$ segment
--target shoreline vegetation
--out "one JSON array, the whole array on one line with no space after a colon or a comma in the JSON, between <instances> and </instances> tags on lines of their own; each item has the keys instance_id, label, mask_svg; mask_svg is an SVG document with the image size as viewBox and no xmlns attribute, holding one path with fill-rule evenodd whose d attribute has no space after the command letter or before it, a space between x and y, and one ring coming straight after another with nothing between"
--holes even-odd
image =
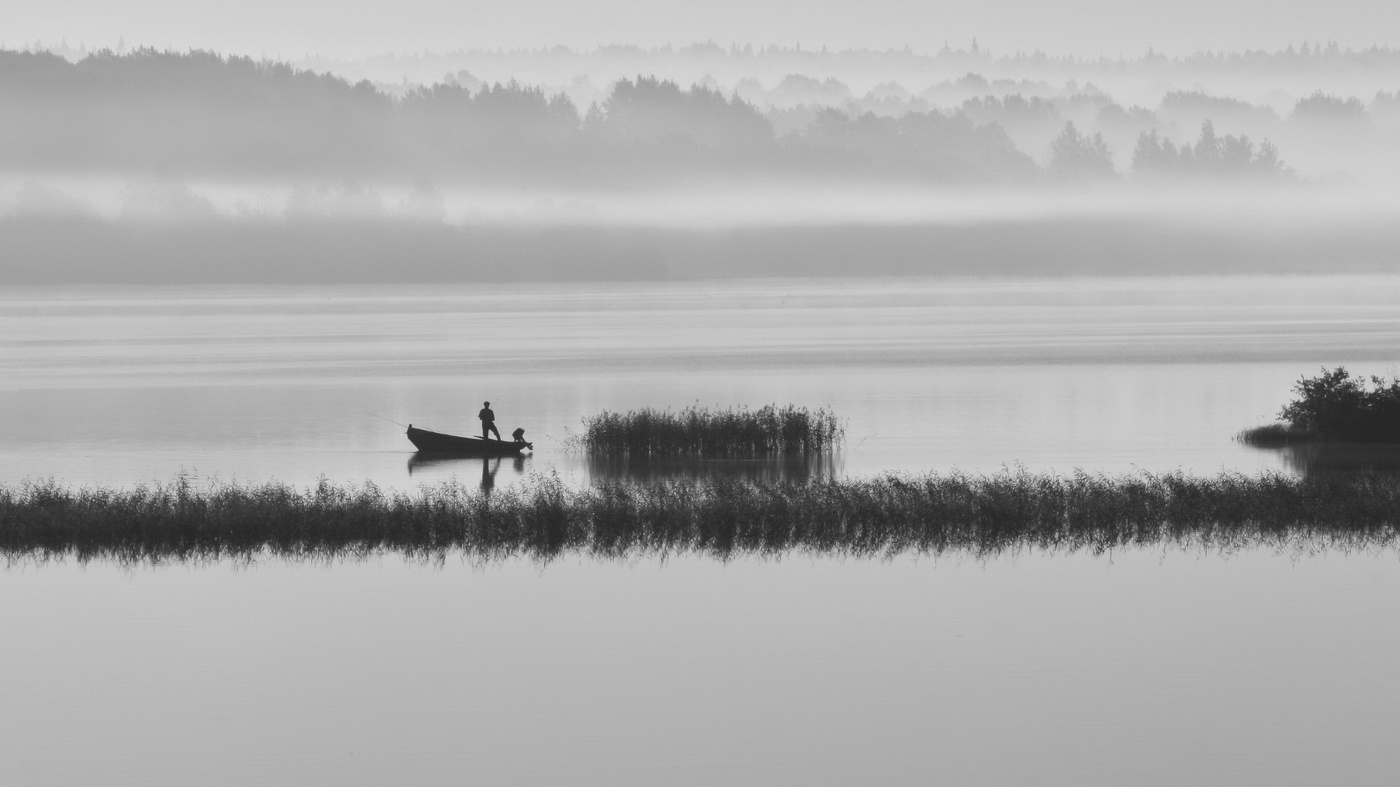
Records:
<instances>
[{"instance_id":1,"label":"shoreline vegetation","mask_svg":"<svg viewBox=\"0 0 1400 787\"><path fill-rule=\"evenodd\" d=\"M844 439L845 425L830 411L822 407L814 411L790 404L780 407L770 404L753 411L746 408L715 410L693 405L677 411L643 408L623 413L608 411L584 418L584 432L570 439L565 449L593 456L670 457L706 455L723 456L771 454L813 454L837 448Z\"/></svg>"},{"instance_id":2,"label":"shoreline vegetation","mask_svg":"<svg viewBox=\"0 0 1400 787\"><path fill-rule=\"evenodd\" d=\"M1266 448L1321 442L1400 443L1400 379L1387 379L1377 376L1366 378L1351 375L1341 366L1332 370L1322 369L1319 377L1301 377L1294 387L1296 398L1279 411L1280 422L1244 430L1238 438L1246 444Z\"/></svg>"},{"instance_id":3,"label":"shoreline vegetation","mask_svg":"<svg viewBox=\"0 0 1400 787\"><path fill-rule=\"evenodd\" d=\"M452 482L408 492L329 483L301 490L282 483L197 485L188 478L130 489L76 488L49 480L0 487L0 553L8 563L67 559L144 563L258 559L327 560L397 553L415 559L443 559L451 553L480 561L521 557L545 562L570 553L610 559L697 553L719 559L796 554L867 558L954 554L984 557L1027 550L1104 553L1117 549L1178 547L1226 552L1259 547L1302 552L1396 548L1400 523L1400 478L1383 475L1333 475L1302 479L1280 474L1057 475L1016 470L989 475L948 474L900 475L810 483L752 482L715 478L646 483L620 482L571 489L555 477L533 476L518 488L485 492Z\"/></svg>"}]
</instances>

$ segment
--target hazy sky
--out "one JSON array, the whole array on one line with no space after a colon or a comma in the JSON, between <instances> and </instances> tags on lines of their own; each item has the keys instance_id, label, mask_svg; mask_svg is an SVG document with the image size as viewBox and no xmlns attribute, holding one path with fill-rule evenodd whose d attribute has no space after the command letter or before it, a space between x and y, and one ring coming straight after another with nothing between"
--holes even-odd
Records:
<instances>
[{"instance_id":1,"label":"hazy sky","mask_svg":"<svg viewBox=\"0 0 1400 787\"><path fill-rule=\"evenodd\" d=\"M611 43L650 45L704 41L843 47L898 47L908 44L918 50L934 51L946 40L961 48L974 38L997 53L1039 49L1058 54L1138 54L1150 47L1176 55L1203 49L1279 48L1304 41L1335 40L1344 45L1400 44L1400 2L1373 0L1104 0L814 0L589 0L260 0L5 0L0 39L7 46L66 38L70 44L114 45L120 36L128 43L291 57L312 53L353 57L390 51L448 50L463 47L514 47L564 44L581 48Z\"/></svg>"}]
</instances>

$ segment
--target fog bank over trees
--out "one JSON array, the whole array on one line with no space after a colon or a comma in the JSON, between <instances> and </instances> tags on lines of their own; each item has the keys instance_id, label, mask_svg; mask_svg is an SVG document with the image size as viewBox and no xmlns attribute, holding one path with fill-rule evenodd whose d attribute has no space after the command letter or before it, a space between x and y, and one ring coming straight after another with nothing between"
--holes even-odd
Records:
<instances>
[{"instance_id":1,"label":"fog bank over trees","mask_svg":"<svg viewBox=\"0 0 1400 787\"><path fill-rule=\"evenodd\" d=\"M389 86L243 57L137 49L127 53L95 52L75 62L51 52L0 51L0 95L7 121L0 129L0 168L11 171L153 171L248 177L309 175L416 180L560 184L655 183L677 178L723 174L1023 184L1080 172L1066 163L1074 159L1092 172L1132 177L1143 162L1158 176L1167 168L1141 144L1196 150L1202 129L1231 149L1222 155L1232 161L1249 147L1252 168L1196 166L1175 169L1229 175L1376 178L1400 170L1394 143L1400 139L1400 59L1387 50L1229 57L1108 64L1029 57L993 60L964 52L935 57L1005 70L1020 64L1020 79L989 78L976 72L927 85L917 92L889 80L861 95L836 79L789 73L768 90L753 76L725 85L709 75L689 84L655 73L628 74L599 89L558 88L515 79L490 82L461 71L427 84ZM1092 82L1051 83L1046 76L1073 66L1125 82L1135 74L1161 93L1144 106L1118 97ZM1213 76L1264 78L1277 73L1268 95L1282 107L1200 89L1200 80ZM1339 62L1363 69L1364 82L1384 76L1394 88L1364 98L1315 86L1333 79ZM1072 141L1079 133L1099 146L1093 156L1074 158ZM1162 75L1178 72L1193 79L1194 89L1170 89ZM1325 77L1307 83L1309 62ZM817 54L815 64L849 62ZM538 58L552 63L563 55L547 51Z\"/></svg>"},{"instance_id":2,"label":"fog bank over trees","mask_svg":"<svg viewBox=\"0 0 1400 787\"><path fill-rule=\"evenodd\" d=\"M834 270L836 248L887 272L1045 272L1285 269L1382 269L1400 257L1394 219L1400 193L1400 52L1314 47L1280 52L1086 61L1035 54L996 58L978 49L839 53L702 46L679 49L461 53L360 63L365 71L406 64L449 68L424 82L349 79L350 64L295 64L197 51L0 51L0 226L7 252L0 280L48 281L43 264L69 268L77 280L175 276L181 270L240 280L240 274L179 261L259 255L261 278L294 278L324 266L352 279L382 275L381 256L403 248L402 275L430 278L634 277ZM57 250L123 260L108 269L55 256ZM1165 249L1207 257L1173 262Z\"/></svg>"}]
</instances>

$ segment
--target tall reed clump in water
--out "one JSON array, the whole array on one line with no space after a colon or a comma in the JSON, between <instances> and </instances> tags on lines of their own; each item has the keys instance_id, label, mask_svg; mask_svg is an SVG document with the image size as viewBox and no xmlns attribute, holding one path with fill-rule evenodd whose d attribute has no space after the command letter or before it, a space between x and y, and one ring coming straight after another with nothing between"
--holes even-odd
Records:
<instances>
[{"instance_id":1,"label":"tall reed clump in water","mask_svg":"<svg viewBox=\"0 0 1400 787\"><path fill-rule=\"evenodd\" d=\"M584 419L584 432L572 441L572 447L590 455L671 456L694 455L748 455L764 453L804 453L824 451L836 447L844 437L844 427L835 415L824 408L812 411L804 407L767 405L757 410L739 409L713 410L692 405L678 412L645 408L622 413L607 411Z\"/></svg>"},{"instance_id":2,"label":"tall reed clump in water","mask_svg":"<svg viewBox=\"0 0 1400 787\"><path fill-rule=\"evenodd\" d=\"M407 492L323 484L302 491L277 483L258 485L216 484L198 490L186 482L130 490L72 489L49 483L0 486L0 554L11 561L69 556L134 562L278 556L292 559L354 557L393 552L426 559L453 553L486 560L520 555L544 561L569 552L612 558L697 552L723 559L743 554L778 555L794 552L844 556L963 553L982 556L1030 548L1065 551L1168 546L1229 550L1261 546L1294 550L1395 548L1400 542L1400 478L1368 475L1300 479L1278 474L1076 476L1009 472L992 475L893 476L794 484L714 478L568 488L554 478L532 478L525 486L488 494L453 483Z\"/></svg>"}]
</instances>

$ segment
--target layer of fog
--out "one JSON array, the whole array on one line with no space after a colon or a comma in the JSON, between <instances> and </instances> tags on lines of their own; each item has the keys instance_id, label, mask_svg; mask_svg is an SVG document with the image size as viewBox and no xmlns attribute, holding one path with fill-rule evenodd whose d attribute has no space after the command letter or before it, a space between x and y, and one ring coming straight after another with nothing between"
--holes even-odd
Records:
<instances>
[{"instance_id":1,"label":"layer of fog","mask_svg":"<svg viewBox=\"0 0 1400 787\"><path fill-rule=\"evenodd\" d=\"M477 73L462 69L417 82L355 83L282 64L142 50L126 55L99 53L71 67L62 59L0 52L0 84L11 121L0 129L0 171L149 172L195 177L223 176L375 180L387 177L452 184L594 188L610 183L634 187L708 176L855 180L872 177L970 183L1028 180L1056 167L1054 149L1071 124L1104 165L1056 175L1141 175L1143 134L1182 147L1236 145L1247 159L1269 148L1280 163L1271 169L1309 181L1357 181L1388 187L1400 174L1400 51L1353 52L1321 47L1304 51L1107 62L1032 57L1000 58L954 50L928 58L892 53L867 57L769 50L757 54L711 49L652 52L623 48L590 53L472 53L419 59L435 68L471 62Z\"/></svg>"},{"instance_id":2,"label":"layer of fog","mask_svg":"<svg viewBox=\"0 0 1400 787\"><path fill-rule=\"evenodd\" d=\"M1244 229L1387 225L1400 213L1400 190L1345 184L1317 184L1283 189L1225 184L1138 187L1131 183L1019 188L958 188L880 183L692 182L680 188L571 190L535 188L476 188L464 185L436 186L430 183L188 181L166 177L112 177L14 174L0 177L0 219L81 218L110 223L148 225L234 223L256 224L338 220L453 226L500 224L527 228L583 226L694 229L716 229L775 226L962 224L1087 219L1139 219Z\"/></svg>"},{"instance_id":3,"label":"layer of fog","mask_svg":"<svg viewBox=\"0 0 1400 787\"><path fill-rule=\"evenodd\" d=\"M412 281L666 277L718 275L985 274L1028 275L1393 270L1400 253L1394 218L1400 209L1400 93L1376 85L1400 86L1400 52L1327 49L1109 63L1035 57L995 58L965 50L935 55L717 52L476 53L478 72L447 72L427 87L360 83L279 63L200 52L100 53L77 63L47 54L0 52L0 254L0 280L8 283L222 281ZM600 85L588 71L600 57L653 74ZM687 83L675 63L720 66ZM521 82L486 82L490 63ZM551 91L554 71L579 96Z\"/></svg>"}]
</instances>

